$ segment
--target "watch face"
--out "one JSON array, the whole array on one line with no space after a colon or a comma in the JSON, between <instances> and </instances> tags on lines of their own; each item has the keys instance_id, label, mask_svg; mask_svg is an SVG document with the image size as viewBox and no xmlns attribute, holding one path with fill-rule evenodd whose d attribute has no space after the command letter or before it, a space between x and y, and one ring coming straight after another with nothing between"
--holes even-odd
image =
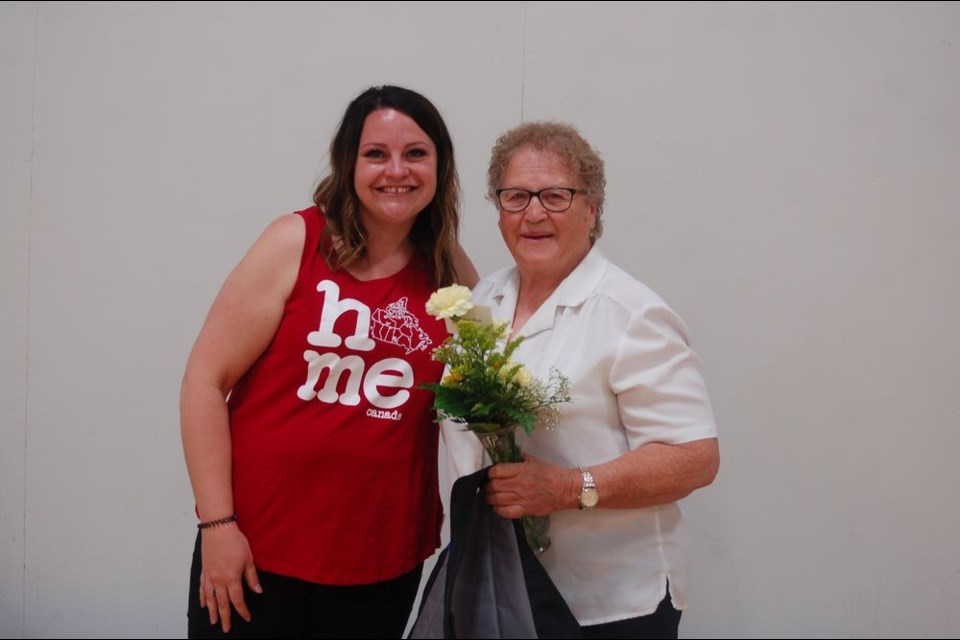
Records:
<instances>
[{"instance_id":1,"label":"watch face","mask_svg":"<svg viewBox=\"0 0 960 640\"><path fill-rule=\"evenodd\" d=\"M599 495L596 489L589 488L582 491L579 497L581 505L585 508L593 508L598 502Z\"/></svg>"}]
</instances>

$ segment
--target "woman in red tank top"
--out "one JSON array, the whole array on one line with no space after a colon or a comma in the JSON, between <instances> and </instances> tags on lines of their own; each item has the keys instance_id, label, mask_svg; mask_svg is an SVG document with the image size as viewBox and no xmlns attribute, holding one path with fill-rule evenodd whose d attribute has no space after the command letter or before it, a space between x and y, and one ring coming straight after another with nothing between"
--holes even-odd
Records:
<instances>
[{"instance_id":1,"label":"woman in red tank top","mask_svg":"<svg viewBox=\"0 0 960 640\"><path fill-rule=\"evenodd\" d=\"M181 388L181 428L185 455L200 521L190 580L189 637L382 637L401 637L418 589L423 562L437 549L442 516L437 479L437 427L433 422L430 395L418 385L439 379L443 367L430 359L430 347L445 337L444 327L424 313L424 302L435 288L457 282L473 287L479 276L458 243L459 189L451 138L437 108L419 93L393 85L368 88L349 104L330 146L330 171L314 193L315 206L274 220L227 278L213 304L189 358Z\"/></svg>"}]
</instances>

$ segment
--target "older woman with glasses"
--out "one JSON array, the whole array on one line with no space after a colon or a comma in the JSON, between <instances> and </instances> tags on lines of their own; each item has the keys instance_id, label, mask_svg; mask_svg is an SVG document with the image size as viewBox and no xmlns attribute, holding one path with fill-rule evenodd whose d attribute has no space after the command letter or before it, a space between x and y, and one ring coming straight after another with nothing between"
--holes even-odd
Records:
<instances>
[{"instance_id":1,"label":"older woman with glasses","mask_svg":"<svg viewBox=\"0 0 960 640\"><path fill-rule=\"evenodd\" d=\"M494 316L511 322L513 336L526 336L513 358L545 381L554 367L570 379L572 401L561 406L562 417L554 430L537 429L523 444L524 462L497 464L490 469L485 499L502 518L549 515L551 545L539 558L579 622L586 638L676 637L689 586L687 545L678 500L713 481L719 466L717 432L698 357L690 347L685 325L657 294L606 259L595 244L601 234L605 181L603 160L571 125L530 121L507 132L494 145L488 171L488 195L499 207L499 227L517 266L493 273L477 285L472 300L491 307ZM484 454L474 435L447 424L443 425L452 479L481 468Z\"/></svg>"}]
</instances>

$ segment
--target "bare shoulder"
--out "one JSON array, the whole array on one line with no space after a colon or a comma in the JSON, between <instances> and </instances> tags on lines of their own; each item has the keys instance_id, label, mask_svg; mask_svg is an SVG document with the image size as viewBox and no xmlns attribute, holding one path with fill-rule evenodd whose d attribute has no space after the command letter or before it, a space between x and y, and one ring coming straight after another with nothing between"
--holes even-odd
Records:
<instances>
[{"instance_id":1,"label":"bare shoulder","mask_svg":"<svg viewBox=\"0 0 960 640\"><path fill-rule=\"evenodd\" d=\"M299 252L303 245L306 233L306 226L302 216L295 214L286 214L272 221L263 232L257 242L268 244L276 250L289 250L294 249Z\"/></svg>"},{"instance_id":2,"label":"bare shoulder","mask_svg":"<svg viewBox=\"0 0 960 640\"><path fill-rule=\"evenodd\" d=\"M452 261L458 283L466 286L472 289L480 279L479 273L460 243L456 241L452 249Z\"/></svg>"},{"instance_id":3,"label":"bare shoulder","mask_svg":"<svg viewBox=\"0 0 960 640\"><path fill-rule=\"evenodd\" d=\"M292 289L298 272L306 236L306 226L302 218L294 213L278 217L268 225L244 257L235 271L235 275L246 283L255 287L263 287L286 294Z\"/></svg>"}]
</instances>

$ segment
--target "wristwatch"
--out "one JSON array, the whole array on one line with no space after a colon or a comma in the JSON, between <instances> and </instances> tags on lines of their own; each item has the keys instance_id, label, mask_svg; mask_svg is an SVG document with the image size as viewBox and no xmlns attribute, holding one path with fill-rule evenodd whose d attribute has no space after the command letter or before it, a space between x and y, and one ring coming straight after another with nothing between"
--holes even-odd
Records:
<instances>
[{"instance_id":1,"label":"wristwatch","mask_svg":"<svg viewBox=\"0 0 960 640\"><path fill-rule=\"evenodd\" d=\"M582 476L582 487L578 497L581 510L594 508L597 504L599 500L599 495L593 475L587 467L580 467L579 470Z\"/></svg>"}]
</instances>

